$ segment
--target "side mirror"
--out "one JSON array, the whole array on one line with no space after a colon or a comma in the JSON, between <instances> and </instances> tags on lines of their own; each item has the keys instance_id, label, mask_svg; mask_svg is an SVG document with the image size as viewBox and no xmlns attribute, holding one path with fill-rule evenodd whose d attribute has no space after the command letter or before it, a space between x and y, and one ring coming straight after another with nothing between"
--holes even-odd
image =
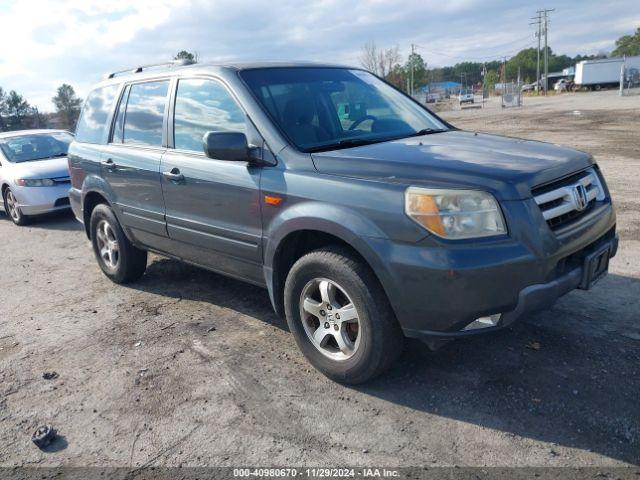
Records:
<instances>
[{"instance_id":1,"label":"side mirror","mask_svg":"<svg viewBox=\"0 0 640 480\"><path fill-rule=\"evenodd\" d=\"M206 156L212 159L232 161L247 161L250 159L248 142L245 134L241 132L214 132L210 131L205 133L203 140L203 149Z\"/></svg>"}]
</instances>

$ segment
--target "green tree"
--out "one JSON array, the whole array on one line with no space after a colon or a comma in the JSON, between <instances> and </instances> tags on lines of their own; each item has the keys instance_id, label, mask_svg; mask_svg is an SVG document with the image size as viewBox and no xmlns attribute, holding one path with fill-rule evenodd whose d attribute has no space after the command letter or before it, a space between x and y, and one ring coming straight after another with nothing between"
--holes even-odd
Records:
<instances>
[{"instance_id":1,"label":"green tree","mask_svg":"<svg viewBox=\"0 0 640 480\"><path fill-rule=\"evenodd\" d=\"M0 89L0 131L5 131L5 124L4 117L6 114L6 99L7 97L5 92L3 88L1 86Z\"/></svg>"},{"instance_id":2,"label":"green tree","mask_svg":"<svg viewBox=\"0 0 640 480\"><path fill-rule=\"evenodd\" d=\"M484 84L486 88L490 91L494 89L495 88L495 84L500 82L499 76L497 71L495 70L487 70L487 71L484 78Z\"/></svg>"},{"instance_id":3,"label":"green tree","mask_svg":"<svg viewBox=\"0 0 640 480\"><path fill-rule=\"evenodd\" d=\"M624 55L631 56L640 55L640 26L633 35L626 35L621 37L615 42L616 48L612 51L610 56L615 57L620 57Z\"/></svg>"},{"instance_id":4,"label":"green tree","mask_svg":"<svg viewBox=\"0 0 640 480\"><path fill-rule=\"evenodd\" d=\"M407 85L406 78L406 74L405 70L403 66L399 64L395 64L385 78L385 80L401 90L405 90Z\"/></svg>"},{"instance_id":5,"label":"green tree","mask_svg":"<svg viewBox=\"0 0 640 480\"><path fill-rule=\"evenodd\" d=\"M70 130L74 129L80 112L81 100L76 95L72 86L67 84L62 84L57 90L57 94L51 99L62 122L62 127Z\"/></svg>"},{"instance_id":6,"label":"green tree","mask_svg":"<svg viewBox=\"0 0 640 480\"><path fill-rule=\"evenodd\" d=\"M413 64L413 72L414 84L416 91L423 85L427 82L427 64L419 53L414 53L410 54L404 66L404 74L405 78L411 78L411 69Z\"/></svg>"},{"instance_id":7,"label":"green tree","mask_svg":"<svg viewBox=\"0 0 640 480\"><path fill-rule=\"evenodd\" d=\"M24 127L24 118L31 113L31 108L28 102L20 95L12 89L7 96L5 103L6 113L10 123L10 128L14 130Z\"/></svg>"},{"instance_id":8,"label":"green tree","mask_svg":"<svg viewBox=\"0 0 640 480\"><path fill-rule=\"evenodd\" d=\"M187 60L191 62L197 63L198 59L198 55L187 51L186 50L182 50L176 54L174 58L174 60Z\"/></svg>"}]
</instances>

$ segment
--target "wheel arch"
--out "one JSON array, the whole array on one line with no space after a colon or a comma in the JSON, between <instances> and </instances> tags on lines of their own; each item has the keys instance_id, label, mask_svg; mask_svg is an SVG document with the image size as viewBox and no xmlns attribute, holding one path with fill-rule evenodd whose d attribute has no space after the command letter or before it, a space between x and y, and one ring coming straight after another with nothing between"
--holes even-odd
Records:
<instances>
[{"instance_id":1,"label":"wheel arch","mask_svg":"<svg viewBox=\"0 0 640 480\"><path fill-rule=\"evenodd\" d=\"M379 238L383 235L378 229L369 224L368 220L354 217L350 214L341 213L340 222L331 219L327 213L328 207L324 204L321 216L307 216L290 219L279 226L277 230L267 233L264 253L265 257L264 265L265 279L273 307L278 315L284 316L284 285L288 272L296 261L304 255L314 250L331 245L339 245L351 253L367 265L386 293L385 284L386 270L378 254L368 240L369 236L363 233L363 229Z\"/></svg>"},{"instance_id":2,"label":"wheel arch","mask_svg":"<svg viewBox=\"0 0 640 480\"><path fill-rule=\"evenodd\" d=\"M96 190L89 190L83 196L82 209L84 229L88 239L91 239L90 226L91 215L96 206L100 204L105 204L111 206L111 204L103 192Z\"/></svg>"},{"instance_id":3,"label":"wheel arch","mask_svg":"<svg viewBox=\"0 0 640 480\"><path fill-rule=\"evenodd\" d=\"M8 216L8 212L6 212L5 200L4 196L7 189L9 189L9 185L5 180L0 187L0 205Z\"/></svg>"}]
</instances>

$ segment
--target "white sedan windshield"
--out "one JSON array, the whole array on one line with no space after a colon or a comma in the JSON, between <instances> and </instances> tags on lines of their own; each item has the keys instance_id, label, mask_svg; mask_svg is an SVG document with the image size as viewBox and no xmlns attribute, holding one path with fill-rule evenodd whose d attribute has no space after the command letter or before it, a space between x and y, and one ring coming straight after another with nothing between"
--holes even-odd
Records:
<instances>
[{"instance_id":1,"label":"white sedan windshield","mask_svg":"<svg viewBox=\"0 0 640 480\"><path fill-rule=\"evenodd\" d=\"M72 135L64 132L57 132L53 133L47 133L20 135L0 139L0 148L7 160L13 163L19 163L63 156L67 154L69 145L73 139Z\"/></svg>"}]
</instances>

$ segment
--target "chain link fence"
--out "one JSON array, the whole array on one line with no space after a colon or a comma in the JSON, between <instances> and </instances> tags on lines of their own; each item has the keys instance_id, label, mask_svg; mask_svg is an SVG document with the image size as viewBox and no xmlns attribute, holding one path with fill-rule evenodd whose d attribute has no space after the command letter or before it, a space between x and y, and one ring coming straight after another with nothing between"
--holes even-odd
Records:
<instances>
[{"instance_id":1,"label":"chain link fence","mask_svg":"<svg viewBox=\"0 0 640 480\"><path fill-rule=\"evenodd\" d=\"M640 95L640 69L636 68L627 68L622 76L621 81L621 95L625 96Z\"/></svg>"},{"instance_id":2,"label":"chain link fence","mask_svg":"<svg viewBox=\"0 0 640 480\"><path fill-rule=\"evenodd\" d=\"M501 85L502 95L502 107L504 108L517 107L522 106L522 97L521 92L522 84L518 82L509 82Z\"/></svg>"}]
</instances>

